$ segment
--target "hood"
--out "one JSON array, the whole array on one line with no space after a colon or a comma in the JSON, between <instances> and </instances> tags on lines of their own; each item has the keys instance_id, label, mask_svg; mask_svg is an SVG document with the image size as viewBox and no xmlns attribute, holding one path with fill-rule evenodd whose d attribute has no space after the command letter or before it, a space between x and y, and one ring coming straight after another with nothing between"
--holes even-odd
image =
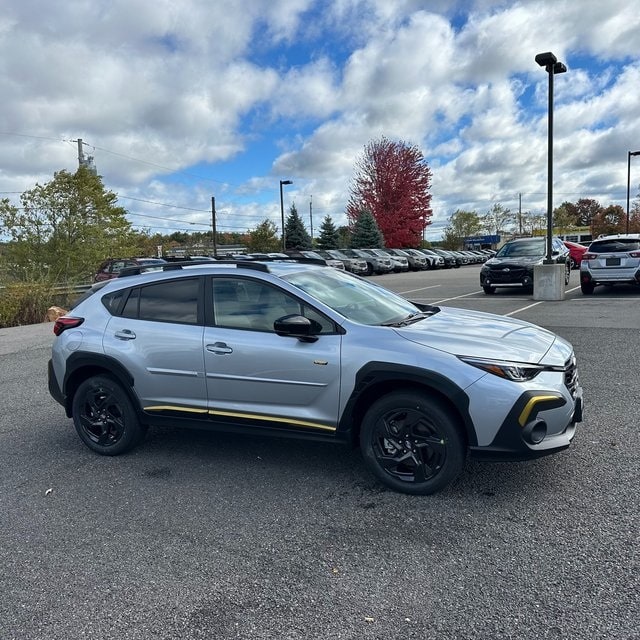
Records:
<instances>
[{"instance_id":1,"label":"hood","mask_svg":"<svg viewBox=\"0 0 640 640\"><path fill-rule=\"evenodd\" d=\"M521 320L492 314L446 307L441 307L440 312L406 327L395 329L399 335L410 341L455 355L489 358L518 362L539 363L554 343L557 337L545 329Z\"/></svg>"}]
</instances>

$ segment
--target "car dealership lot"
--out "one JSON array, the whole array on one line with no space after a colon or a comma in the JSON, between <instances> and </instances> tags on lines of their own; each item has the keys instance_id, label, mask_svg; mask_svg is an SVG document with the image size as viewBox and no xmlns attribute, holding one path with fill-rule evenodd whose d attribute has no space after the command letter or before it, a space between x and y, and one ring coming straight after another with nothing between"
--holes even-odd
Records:
<instances>
[{"instance_id":1,"label":"car dealership lot","mask_svg":"<svg viewBox=\"0 0 640 640\"><path fill-rule=\"evenodd\" d=\"M637 363L640 355L640 288L599 289L590 297L582 296L575 271L565 302L535 302L521 291L498 290L492 297L481 292L477 265L458 269L375 276L375 281L417 301L508 314L543 325L574 343L586 401L586 417L568 451L532 462L493 464L469 461L460 479L442 493L421 499L384 490L366 471L357 454L330 445L162 429L152 430L143 446L126 456L105 458L90 454L46 389L46 363L52 338L51 324L0 330L0 373L2 482L0 638L426 638L633 638L637 635L638 545Z\"/></svg>"}]
</instances>

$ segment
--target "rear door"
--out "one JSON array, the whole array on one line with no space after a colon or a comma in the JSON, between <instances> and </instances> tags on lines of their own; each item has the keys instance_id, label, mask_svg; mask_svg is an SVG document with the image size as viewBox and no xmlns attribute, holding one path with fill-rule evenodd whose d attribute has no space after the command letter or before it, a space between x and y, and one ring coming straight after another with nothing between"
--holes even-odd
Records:
<instances>
[{"instance_id":1,"label":"rear door","mask_svg":"<svg viewBox=\"0 0 640 640\"><path fill-rule=\"evenodd\" d=\"M134 389L145 410L164 415L182 415L186 417L207 417L207 403L203 348L202 306L200 302L204 279L196 277L163 281L135 288L130 292L121 315L111 317L104 334L103 343L105 354L115 357L134 377Z\"/></svg>"}]
</instances>

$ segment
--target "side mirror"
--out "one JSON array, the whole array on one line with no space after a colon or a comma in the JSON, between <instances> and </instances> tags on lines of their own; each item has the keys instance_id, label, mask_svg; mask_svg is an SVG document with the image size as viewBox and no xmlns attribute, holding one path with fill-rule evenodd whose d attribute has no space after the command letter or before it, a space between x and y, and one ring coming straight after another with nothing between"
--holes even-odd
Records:
<instances>
[{"instance_id":1,"label":"side mirror","mask_svg":"<svg viewBox=\"0 0 640 640\"><path fill-rule=\"evenodd\" d=\"M274 325L274 329L277 335L285 337L294 337L302 341L309 342L313 342L317 340L317 335L321 332L322 328L318 322L297 314L291 314L275 320Z\"/></svg>"}]
</instances>

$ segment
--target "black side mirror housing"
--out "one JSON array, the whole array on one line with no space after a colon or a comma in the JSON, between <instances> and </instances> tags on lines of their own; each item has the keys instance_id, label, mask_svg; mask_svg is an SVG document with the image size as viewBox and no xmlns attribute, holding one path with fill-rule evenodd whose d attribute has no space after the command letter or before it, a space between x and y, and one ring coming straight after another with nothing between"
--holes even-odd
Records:
<instances>
[{"instance_id":1,"label":"black side mirror housing","mask_svg":"<svg viewBox=\"0 0 640 640\"><path fill-rule=\"evenodd\" d=\"M297 314L291 314L277 319L274 323L274 329L277 335L285 337L294 337L302 341L309 342L313 342L318 339L318 335L322 329L321 325L316 321Z\"/></svg>"}]
</instances>

